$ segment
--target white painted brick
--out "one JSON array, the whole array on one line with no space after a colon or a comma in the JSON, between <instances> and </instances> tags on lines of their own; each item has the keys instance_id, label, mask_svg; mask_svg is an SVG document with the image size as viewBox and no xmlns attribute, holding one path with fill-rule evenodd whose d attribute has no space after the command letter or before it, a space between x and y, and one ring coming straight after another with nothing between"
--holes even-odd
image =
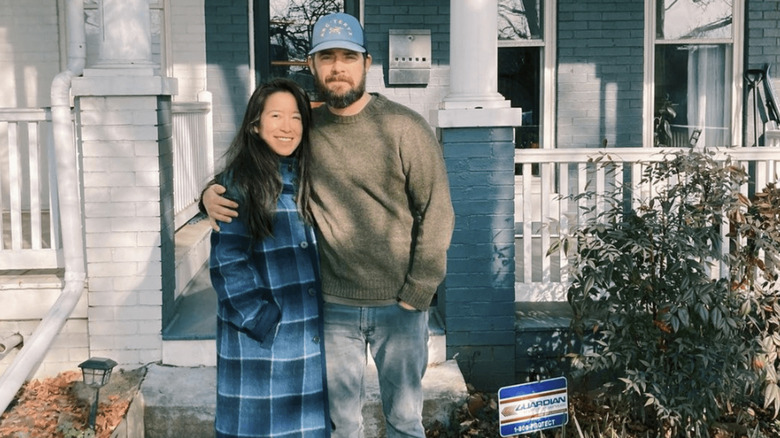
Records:
<instances>
[{"instance_id":1,"label":"white painted brick","mask_svg":"<svg viewBox=\"0 0 780 438\"><path fill-rule=\"evenodd\" d=\"M131 111L81 111L81 120L83 125L89 127L102 126L135 125L136 113Z\"/></svg>"},{"instance_id":2,"label":"white painted brick","mask_svg":"<svg viewBox=\"0 0 780 438\"><path fill-rule=\"evenodd\" d=\"M131 321L102 321L98 322L90 322L90 328L93 333L101 333L122 334L129 335L138 333L139 325L137 322Z\"/></svg>"},{"instance_id":3,"label":"white painted brick","mask_svg":"<svg viewBox=\"0 0 780 438\"><path fill-rule=\"evenodd\" d=\"M113 250L110 248L91 248L86 251L87 256L87 260L111 260ZM93 292L97 286L99 288L100 282L95 281L99 279L93 279L91 278L89 282L89 290Z\"/></svg>"},{"instance_id":4,"label":"white painted brick","mask_svg":"<svg viewBox=\"0 0 780 438\"><path fill-rule=\"evenodd\" d=\"M146 248L142 248L118 248L113 251L112 260L118 262L145 262L151 260L153 261L161 259L161 251L159 247Z\"/></svg>"},{"instance_id":5,"label":"white painted brick","mask_svg":"<svg viewBox=\"0 0 780 438\"><path fill-rule=\"evenodd\" d=\"M133 307L123 308L115 314L115 320L120 321L143 321L144 324L150 324L157 325L161 331L161 318L159 306L146 306L138 305Z\"/></svg>"},{"instance_id":6,"label":"white painted brick","mask_svg":"<svg viewBox=\"0 0 780 438\"><path fill-rule=\"evenodd\" d=\"M136 172L134 175L134 180L132 185L140 187L159 187L161 183L160 178L160 172Z\"/></svg>"},{"instance_id":7,"label":"white painted brick","mask_svg":"<svg viewBox=\"0 0 780 438\"><path fill-rule=\"evenodd\" d=\"M137 156L148 156L157 157L159 153L159 145L157 141L139 141L134 143L134 154Z\"/></svg>"},{"instance_id":8,"label":"white painted brick","mask_svg":"<svg viewBox=\"0 0 780 438\"><path fill-rule=\"evenodd\" d=\"M88 348L89 344L86 334L86 332L74 333L61 333L57 337L57 344L61 345L64 348L77 347ZM67 356L64 358L67 359Z\"/></svg>"},{"instance_id":9,"label":"white painted brick","mask_svg":"<svg viewBox=\"0 0 780 438\"><path fill-rule=\"evenodd\" d=\"M139 291L139 304L145 305L158 306L162 305L162 290L150 290L148 291Z\"/></svg>"},{"instance_id":10,"label":"white painted brick","mask_svg":"<svg viewBox=\"0 0 780 438\"><path fill-rule=\"evenodd\" d=\"M148 109L144 111L135 111L130 113L131 117L131 124L138 126L155 126L158 124L157 115L157 111L149 111Z\"/></svg>"},{"instance_id":11,"label":"white painted brick","mask_svg":"<svg viewBox=\"0 0 780 438\"><path fill-rule=\"evenodd\" d=\"M140 275L136 276L127 276L115 278L113 284L114 289L118 291L125 291L129 290L136 291L144 296L149 293L154 294L159 294L162 287L161 278L159 275L153 275L145 276ZM146 302L143 298L139 300L139 304L155 304L153 303Z\"/></svg>"},{"instance_id":12,"label":"white painted brick","mask_svg":"<svg viewBox=\"0 0 780 438\"><path fill-rule=\"evenodd\" d=\"M157 106L157 100L156 96L118 96L100 97L87 96L80 98L80 105L81 111L122 111L145 110L156 110Z\"/></svg>"},{"instance_id":13,"label":"white painted brick","mask_svg":"<svg viewBox=\"0 0 780 438\"><path fill-rule=\"evenodd\" d=\"M158 199L160 195L159 188L153 187L129 187L125 188L115 188L111 189L111 202L133 202L138 201L147 202Z\"/></svg>"},{"instance_id":14,"label":"white painted brick","mask_svg":"<svg viewBox=\"0 0 780 438\"><path fill-rule=\"evenodd\" d=\"M158 131L156 127L152 126L120 125L113 125L109 126L101 125L88 128L86 127L82 129L82 136L85 141L108 141L139 140L157 140L158 136Z\"/></svg>"},{"instance_id":15,"label":"white painted brick","mask_svg":"<svg viewBox=\"0 0 780 438\"><path fill-rule=\"evenodd\" d=\"M136 271L136 264L131 262L118 263L116 262L93 262L88 264L88 270L90 277L102 277L121 276Z\"/></svg>"},{"instance_id":16,"label":"white painted brick","mask_svg":"<svg viewBox=\"0 0 780 438\"><path fill-rule=\"evenodd\" d=\"M135 204L131 202L119 203L108 203L102 202L96 203L93 202L89 203L85 203L85 215L89 218L107 218L111 220L110 218L122 217L126 217L135 210ZM109 231L114 231L114 229L110 227ZM89 230L93 232L98 230Z\"/></svg>"},{"instance_id":17,"label":"white painted brick","mask_svg":"<svg viewBox=\"0 0 780 438\"><path fill-rule=\"evenodd\" d=\"M86 244L88 248L97 247L130 247L135 246L137 241L135 233L115 233L88 233L86 236Z\"/></svg>"},{"instance_id":18,"label":"white painted brick","mask_svg":"<svg viewBox=\"0 0 780 438\"><path fill-rule=\"evenodd\" d=\"M119 187L134 186L136 181L135 173L131 172L83 172L84 184L91 187Z\"/></svg>"},{"instance_id":19,"label":"white painted brick","mask_svg":"<svg viewBox=\"0 0 780 438\"><path fill-rule=\"evenodd\" d=\"M117 336L115 341L117 345L121 345L129 349L144 350L161 349L162 345L162 340L161 336L158 332L157 334L137 334L130 336Z\"/></svg>"},{"instance_id":20,"label":"white painted brick","mask_svg":"<svg viewBox=\"0 0 780 438\"><path fill-rule=\"evenodd\" d=\"M105 188L94 188L84 187L84 194L85 200L88 200L92 202L108 202L110 199L110 193L109 189Z\"/></svg>"},{"instance_id":21,"label":"white painted brick","mask_svg":"<svg viewBox=\"0 0 780 438\"><path fill-rule=\"evenodd\" d=\"M85 360L90 357L89 351L88 347L79 348L78 347L68 349L68 353L69 361L74 364L73 367L75 370L79 370L76 366Z\"/></svg>"},{"instance_id":22,"label":"white painted brick","mask_svg":"<svg viewBox=\"0 0 780 438\"><path fill-rule=\"evenodd\" d=\"M93 356L109 357L118 362L117 368L133 369L141 365L145 365L140 360L140 356L136 350L131 350L120 348L114 348L98 349L92 348Z\"/></svg>"},{"instance_id":23,"label":"white painted brick","mask_svg":"<svg viewBox=\"0 0 780 438\"><path fill-rule=\"evenodd\" d=\"M95 333L93 332L90 337L90 348L95 352L102 350L110 350L115 348L119 345L116 344L116 336L112 335Z\"/></svg>"},{"instance_id":24,"label":"white painted brick","mask_svg":"<svg viewBox=\"0 0 780 438\"><path fill-rule=\"evenodd\" d=\"M63 333L69 333L88 334L87 324L87 320L84 318L80 318L76 319L72 318L67 321L63 327L60 332Z\"/></svg>"},{"instance_id":25,"label":"white painted brick","mask_svg":"<svg viewBox=\"0 0 780 438\"><path fill-rule=\"evenodd\" d=\"M138 304L138 298L136 293L132 291L90 291L89 298L89 302L91 306L118 306L116 307L130 306Z\"/></svg>"},{"instance_id":26,"label":"white painted brick","mask_svg":"<svg viewBox=\"0 0 780 438\"><path fill-rule=\"evenodd\" d=\"M156 349L146 350L142 350L138 352L138 359L140 364L148 364L154 362L160 362L162 359L162 348L158 348Z\"/></svg>"},{"instance_id":27,"label":"white painted brick","mask_svg":"<svg viewBox=\"0 0 780 438\"><path fill-rule=\"evenodd\" d=\"M89 278L89 293L98 292L115 291L114 280L109 277L98 277L94 278ZM87 249L87 259L98 259L95 257L91 257L91 251L103 251L103 249L98 250L92 249ZM109 252L109 258L110 256L110 249ZM102 255L100 252L98 255Z\"/></svg>"},{"instance_id":28,"label":"white painted brick","mask_svg":"<svg viewBox=\"0 0 780 438\"><path fill-rule=\"evenodd\" d=\"M139 268L135 275L140 276L152 276L150 277L158 276L162 279L162 267L161 263L152 263L144 265L139 263ZM158 289L152 289L155 290L160 290Z\"/></svg>"},{"instance_id":29,"label":"white painted brick","mask_svg":"<svg viewBox=\"0 0 780 438\"><path fill-rule=\"evenodd\" d=\"M135 143L131 141L117 141L105 142L101 141L97 142L93 141L83 143L89 146L89 157L102 158L104 162L109 158L131 158L135 156ZM104 169L95 169L98 170L106 170Z\"/></svg>"},{"instance_id":30,"label":"white painted brick","mask_svg":"<svg viewBox=\"0 0 780 438\"><path fill-rule=\"evenodd\" d=\"M50 364L58 363L60 364L64 363L68 363L70 359L68 353L67 345L57 341L51 345L45 356L45 361Z\"/></svg>"},{"instance_id":31,"label":"white painted brick","mask_svg":"<svg viewBox=\"0 0 780 438\"><path fill-rule=\"evenodd\" d=\"M138 231L138 232L159 230L160 222L159 218L153 217L126 217L115 217L112 221L112 230L120 232L133 232Z\"/></svg>"},{"instance_id":32,"label":"white painted brick","mask_svg":"<svg viewBox=\"0 0 780 438\"><path fill-rule=\"evenodd\" d=\"M151 216L160 217L160 202L136 202L135 205L136 208L135 211L136 216L142 217L145 216Z\"/></svg>"},{"instance_id":33,"label":"white painted brick","mask_svg":"<svg viewBox=\"0 0 780 438\"><path fill-rule=\"evenodd\" d=\"M85 227L88 232L95 233L103 233L111 231L111 227L110 218L100 217L87 217L85 220Z\"/></svg>"},{"instance_id":34,"label":"white painted brick","mask_svg":"<svg viewBox=\"0 0 780 438\"><path fill-rule=\"evenodd\" d=\"M140 246L158 246L162 243L160 241L162 236L157 232L153 233L147 232L140 232L136 234L137 240L137 244Z\"/></svg>"},{"instance_id":35,"label":"white painted brick","mask_svg":"<svg viewBox=\"0 0 780 438\"><path fill-rule=\"evenodd\" d=\"M77 365L81 361L71 362L56 362L50 361L45 357L43 363L37 369L31 378L33 380L40 380L55 377L65 372L72 371L78 371Z\"/></svg>"}]
</instances>

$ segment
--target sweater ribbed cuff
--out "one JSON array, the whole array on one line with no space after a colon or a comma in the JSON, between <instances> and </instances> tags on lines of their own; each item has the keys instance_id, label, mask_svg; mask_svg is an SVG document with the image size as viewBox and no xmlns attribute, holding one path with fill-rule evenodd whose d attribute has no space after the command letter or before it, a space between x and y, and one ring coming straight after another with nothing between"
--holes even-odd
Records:
<instances>
[{"instance_id":1,"label":"sweater ribbed cuff","mask_svg":"<svg viewBox=\"0 0 780 438\"><path fill-rule=\"evenodd\" d=\"M407 277L407 279L400 291L398 295L399 299L411 305L421 311L426 311L429 309L434 293L435 295L436 288L425 284L421 284Z\"/></svg>"}]
</instances>

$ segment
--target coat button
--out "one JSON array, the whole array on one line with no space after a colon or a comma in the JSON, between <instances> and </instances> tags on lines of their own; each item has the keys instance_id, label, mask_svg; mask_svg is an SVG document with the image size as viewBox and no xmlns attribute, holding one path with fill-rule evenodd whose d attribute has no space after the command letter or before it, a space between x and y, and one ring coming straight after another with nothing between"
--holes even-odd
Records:
<instances>
[{"instance_id":1,"label":"coat button","mask_svg":"<svg viewBox=\"0 0 780 438\"><path fill-rule=\"evenodd\" d=\"M308 290L308 294L311 296L315 296L316 294L316 290L313 288L309 288Z\"/></svg>"},{"instance_id":2,"label":"coat button","mask_svg":"<svg viewBox=\"0 0 780 438\"><path fill-rule=\"evenodd\" d=\"M320 340L320 337L318 336L314 336L312 340L315 344L319 344Z\"/></svg>"},{"instance_id":3,"label":"coat button","mask_svg":"<svg viewBox=\"0 0 780 438\"><path fill-rule=\"evenodd\" d=\"M300 247L304 249L306 249L308 246L308 242L304 241L300 243Z\"/></svg>"}]
</instances>

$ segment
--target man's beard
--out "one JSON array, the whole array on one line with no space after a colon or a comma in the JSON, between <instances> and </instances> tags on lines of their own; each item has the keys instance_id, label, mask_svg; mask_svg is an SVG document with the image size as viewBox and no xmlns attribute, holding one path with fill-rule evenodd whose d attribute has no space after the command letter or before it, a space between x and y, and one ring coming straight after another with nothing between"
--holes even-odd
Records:
<instances>
[{"instance_id":1,"label":"man's beard","mask_svg":"<svg viewBox=\"0 0 780 438\"><path fill-rule=\"evenodd\" d=\"M361 79L357 86L350 87L349 90L342 94L338 94L334 91L330 90L327 86L328 78L324 82L318 77L316 77L316 84L318 89L328 106L333 108L342 109L347 107L361 98L365 92L366 75L364 73Z\"/></svg>"}]
</instances>

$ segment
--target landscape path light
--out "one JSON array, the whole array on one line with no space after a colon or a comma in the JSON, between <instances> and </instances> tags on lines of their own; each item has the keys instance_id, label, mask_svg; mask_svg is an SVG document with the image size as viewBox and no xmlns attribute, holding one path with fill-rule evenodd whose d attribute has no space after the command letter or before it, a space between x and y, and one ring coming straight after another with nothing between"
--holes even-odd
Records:
<instances>
[{"instance_id":1,"label":"landscape path light","mask_svg":"<svg viewBox=\"0 0 780 438\"><path fill-rule=\"evenodd\" d=\"M111 375L112 370L118 363L110 358L93 357L79 364L83 375L83 382L88 386L96 390L95 398L90 410L89 419L89 427L94 431L96 418L100 388L108 383Z\"/></svg>"}]
</instances>

